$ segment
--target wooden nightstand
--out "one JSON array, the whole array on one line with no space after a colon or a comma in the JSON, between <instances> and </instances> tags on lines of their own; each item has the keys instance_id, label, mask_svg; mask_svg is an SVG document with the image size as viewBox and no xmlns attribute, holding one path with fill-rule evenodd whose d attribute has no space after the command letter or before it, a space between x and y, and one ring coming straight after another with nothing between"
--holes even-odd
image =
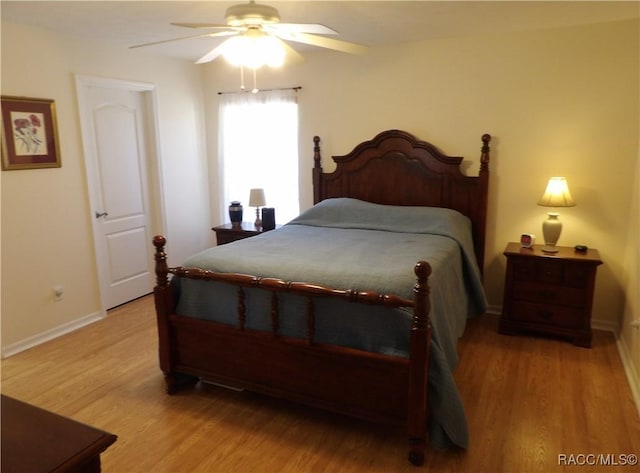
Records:
<instances>
[{"instance_id":1,"label":"wooden nightstand","mask_svg":"<svg viewBox=\"0 0 640 473\"><path fill-rule=\"evenodd\" d=\"M212 229L216 234L217 245L221 245L257 235L266 232L262 227L257 227L253 224L255 223L243 222L239 225L234 225L229 223L214 227ZM276 225L276 229L281 227L281 225Z\"/></svg>"},{"instance_id":2,"label":"wooden nightstand","mask_svg":"<svg viewBox=\"0 0 640 473\"><path fill-rule=\"evenodd\" d=\"M1 394L2 419L1 424L1 441L2 457L0 466L2 471L27 472L45 471L88 472L101 472L100 455L118 439L114 435Z\"/></svg>"},{"instance_id":3,"label":"wooden nightstand","mask_svg":"<svg viewBox=\"0 0 640 473\"><path fill-rule=\"evenodd\" d=\"M542 245L535 245L532 249L521 248L519 243L509 243L504 251L507 261L503 310L499 326L499 332L507 334L513 334L525 331L537 332L571 339L574 344L585 347L591 347L591 315L597 265L602 264L598 251L590 248L587 252L578 252L570 247L559 247L558 253L545 253L541 251Z\"/></svg>"}]
</instances>

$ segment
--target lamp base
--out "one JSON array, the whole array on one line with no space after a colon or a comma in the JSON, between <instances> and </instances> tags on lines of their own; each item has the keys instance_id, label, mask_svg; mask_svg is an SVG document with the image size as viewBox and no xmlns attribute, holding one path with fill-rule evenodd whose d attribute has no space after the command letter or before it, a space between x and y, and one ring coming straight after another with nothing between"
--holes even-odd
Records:
<instances>
[{"instance_id":1,"label":"lamp base","mask_svg":"<svg viewBox=\"0 0 640 473\"><path fill-rule=\"evenodd\" d=\"M258 228L262 226L262 220L260 219L259 212L259 207L256 207L256 219L254 223L255 227Z\"/></svg>"},{"instance_id":2,"label":"lamp base","mask_svg":"<svg viewBox=\"0 0 640 473\"><path fill-rule=\"evenodd\" d=\"M558 220L559 214L554 212L548 212L548 219L544 221L542 226L545 245L542 250L544 253L557 253L558 249L556 245L562 230L562 222Z\"/></svg>"}]
</instances>

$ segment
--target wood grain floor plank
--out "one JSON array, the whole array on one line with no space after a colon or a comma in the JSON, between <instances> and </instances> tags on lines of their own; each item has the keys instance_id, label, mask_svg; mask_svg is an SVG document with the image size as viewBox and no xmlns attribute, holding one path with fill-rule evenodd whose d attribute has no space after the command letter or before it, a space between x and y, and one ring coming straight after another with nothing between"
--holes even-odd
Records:
<instances>
[{"instance_id":1,"label":"wood grain floor plank","mask_svg":"<svg viewBox=\"0 0 640 473\"><path fill-rule=\"evenodd\" d=\"M558 464L559 455L605 455L640 454L640 422L612 334L595 331L592 349L578 348L565 341L525 336L505 336L497 333L497 319L487 316L471 320L459 346L460 362L454 374L467 412L470 435L470 449L442 452L429 448L425 466L419 469L407 464L405 433L400 429L374 425L245 392L240 393L205 384L173 396L166 395L158 363L155 317L152 298L146 297L111 311L106 319L2 361L2 393L117 434L119 440L101 457L105 473L189 472L264 473L450 472L527 473L531 472L608 471L612 466L586 466ZM637 466L619 465L614 471L638 471Z\"/></svg>"}]
</instances>

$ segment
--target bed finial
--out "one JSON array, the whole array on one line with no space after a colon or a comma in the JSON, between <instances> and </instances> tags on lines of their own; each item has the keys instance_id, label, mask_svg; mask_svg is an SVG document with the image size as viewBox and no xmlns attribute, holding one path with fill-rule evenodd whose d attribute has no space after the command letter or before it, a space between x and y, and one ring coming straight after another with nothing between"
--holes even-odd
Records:
<instances>
[{"instance_id":1,"label":"bed finial","mask_svg":"<svg viewBox=\"0 0 640 473\"><path fill-rule=\"evenodd\" d=\"M428 280L432 272L432 267L427 261L418 261L414 267L414 271L417 279L413 291L416 296L416 304L414 310L413 326L416 328L425 329L430 326L429 314L430 312L430 302L429 297L430 289L428 284Z\"/></svg>"},{"instance_id":2,"label":"bed finial","mask_svg":"<svg viewBox=\"0 0 640 473\"><path fill-rule=\"evenodd\" d=\"M480 171L488 171L489 169L490 153L490 149L489 144L492 138L490 134L486 133L482 135L482 139L483 145L481 149L481 162Z\"/></svg>"},{"instance_id":3,"label":"bed finial","mask_svg":"<svg viewBox=\"0 0 640 473\"><path fill-rule=\"evenodd\" d=\"M161 235L156 235L153 239L153 245L155 246L156 250L154 257L156 265L155 263L156 282L158 286L168 286L168 268L166 260L167 258L164 248L166 244L166 238Z\"/></svg>"},{"instance_id":4,"label":"bed finial","mask_svg":"<svg viewBox=\"0 0 640 473\"><path fill-rule=\"evenodd\" d=\"M314 147L314 168L321 168L321 161L320 148L319 144L320 142L320 138L319 136L315 136L313 137Z\"/></svg>"},{"instance_id":5,"label":"bed finial","mask_svg":"<svg viewBox=\"0 0 640 473\"><path fill-rule=\"evenodd\" d=\"M428 262L424 261L418 261L414 267L414 271L420 282L425 282L431 274L432 270L431 266Z\"/></svg>"}]
</instances>

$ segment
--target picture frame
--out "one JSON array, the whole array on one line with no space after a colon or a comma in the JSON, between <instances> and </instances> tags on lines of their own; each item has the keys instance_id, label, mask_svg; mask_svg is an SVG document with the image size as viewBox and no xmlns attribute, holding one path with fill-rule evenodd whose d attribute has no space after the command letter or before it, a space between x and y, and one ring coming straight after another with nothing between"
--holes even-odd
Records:
<instances>
[{"instance_id":1,"label":"picture frame","mask_svg":"<svg viewBox=\"0 0 640 473\"><path fill-rule=\"evenodd\" d=\"M54 100L49 99L9 96L2 95L0 99L2 112L2 170L12 170L61 167L61 161L59 149L57 125Z\"/></svg>"}]
</instances>

